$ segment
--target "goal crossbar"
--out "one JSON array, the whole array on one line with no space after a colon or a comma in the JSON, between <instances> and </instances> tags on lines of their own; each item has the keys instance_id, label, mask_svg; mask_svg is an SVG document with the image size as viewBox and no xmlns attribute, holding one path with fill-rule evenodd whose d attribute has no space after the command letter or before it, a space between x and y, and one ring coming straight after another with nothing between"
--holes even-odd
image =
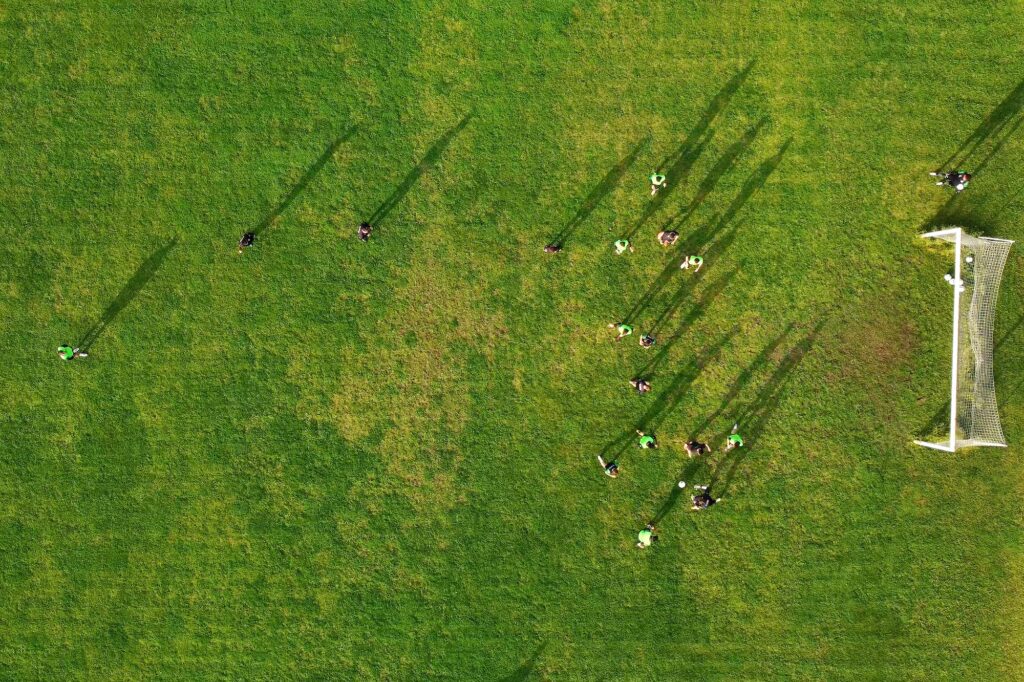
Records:
<instances>
[{"instance_id":1,"label":"goal crossbar","mask_svg":"<svg viewBox=\"0 0 1024 682\"><path fill-rule=\"evenodd\" d=\"M959 445L1006 447L995 409L994 385L992 378L992 320L1002 271L1012 240L966 235L961 227L952 227L921 234L921 238L935 238L954 243L954 267L951 280L947 274L953 293L953 324L950 384L951 392L948 442L913 441L916 445L953 453ZM964 237L977 247L984 247L988 242L993 248L991 281L986 285L984 280L971 277L972 289L969 316L970 351L976 366L972 368L961 368L961 296L965 291L963 266ZM1001 439L977 438L969 432L966 439L958 439L958 421L962 391L961 379L966 371L975 381L981 373L991 386L982 386L980 390L990 389L992 394L979 401L975 394L970 401L972 411L980 410L979 403L983 403L988 422L995 421L994 431L989 423L988 434ZM978 318L984 315L986 324L978 323ZM969 386L973 394L979 390L977 386ZM979 262L971 271L983 266Z\"/></svg>"}]
</instances>

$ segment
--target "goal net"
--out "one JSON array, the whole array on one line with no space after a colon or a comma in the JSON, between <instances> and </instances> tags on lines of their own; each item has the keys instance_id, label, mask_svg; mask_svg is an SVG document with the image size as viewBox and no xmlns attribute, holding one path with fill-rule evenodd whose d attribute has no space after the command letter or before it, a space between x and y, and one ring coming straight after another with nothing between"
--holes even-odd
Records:
<instances>
[{"instance_id":1,"label":"goal net","mask_svg":"<svg viewBox=\"0 0 1024 682\"><path fill-rule=\"evenodd\" d=\"M946 280L953 292L953 315L950 412L949 419L949 438L938 442L914 441L919 445L951 452L961 447L980 446L1006 446L997 408L993 368L993 337L995 313L1002 274L1013 241L984 237L974 237L957 227L925 233L921 237L939 239L954 245L954 263L952 273L946 275Z\"/></svg>"}]
</instances>

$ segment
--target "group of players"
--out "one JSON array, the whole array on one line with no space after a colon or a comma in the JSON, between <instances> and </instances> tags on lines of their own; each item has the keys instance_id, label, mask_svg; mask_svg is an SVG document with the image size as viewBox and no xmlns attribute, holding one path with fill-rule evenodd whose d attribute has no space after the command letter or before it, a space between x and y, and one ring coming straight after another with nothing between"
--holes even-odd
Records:
<instances>
[{"instance_id":1,"label":"group of players","mask_svg":"<svg viewBox=\"0 0 1024 682\"><path fill-rule=\"evenodd\" d=\"M949 186L958 193L963 191L971 182L971 174L963 170L943 171L939 170L928 174L939 179L935 184L939 186ZM723 499L710 494L710 485L693 485L693 489L697 491L691 498L693 510L705 510ZM636 546L641 549L648 547L658 540L653 520L638 533ZM690 458L711 452L711 446L695 439L687 442L684 448ZM737 422L726 440L724 448L726 452L744 446ZM652 197L667 185L667 177L657 169L649 176ZM641 449L658 448L656 435L637 429L638 445ZM612 478L619 477L619 465L614 459L607 461L599 454L598 462L606 475ZM692 269L696 274L703 265L703 258L698 255L688 255L683 258L679 269ZM634 328L627 321L607 325L616 331L615 342L633 334ZM629 384L641 395L651 392L652 386L643 376L630 379ZM657 237L660 244L666 248L675 244L679 237L676 231L666 230L658 233ZM634 247L627 238L615 240L613 246L617 255L634 252ZM651 333L645 333L640 336L639 345L646 349L653 347L657 341ZM559 253L563 245L555 242L545 246L545 253ZM677 484L680 489L686 488L687 483L681 479Z\"/></svg>"},{"instance_id":2,"label":"group of players","mask_svg":"<svg viewBox=\"0 0 1024 682\"><path fill-rule=\"evenodd\" d=\"M697 493L691 497L692 510L704 510L719 502L722 498L713 496L708 485L693 485ZM651 521L638 534L637 548L646 548L658 539L655 526ZM694 254L684 256L678 268L698 273L704 264L703 256ZM712 452L710 444L693 439L684 446L689 458ZM642 449L658 449L658 442L654 433L637 430L637 445ZM652 197L668 185L667 176L656 169L649 177ZM618 462L613 459L608 461L598 454L598 462L605 474L616 479L620 474ZM634 327L627 322L609 323L608 328L616 330L615 342L633 334ZM673 230L663 230L657 234L658 242L665 248L671 247L679 240L679 233ZM743 440L738 431L740 426L736 423L723 448L727 451L743 446ZM634 252L634 247L628 238L621 238L612 243L616 256ZM651 383L643 377L630 379L629 383L640 396L651 391ZM657 344L652 333L642 333L638 344L646 350ZM562 244L556 241L544 246L545 253L558 253L562 251ZM680 480L677 485L681 489L686 488L687 482Z\"/></svg>"},{"instance_id":3,"label":"group of players","mask_svg":"<svg viewBox=\"0 0 1024 682\"><path fill-rule=\"evenodd\" d=\"M935 185L952 187L958 193L963 191L971 182L971 174L962 170L946 171L939 170L928 174L939 179ZM710 485L693 485L697 492L691 499L693 510L704 510L721 501L721 497L714 497L710 491ZM655 526L651 521L638 534L637 548L646 548L658 539ZM84 349L61 343L57 350L59 357L66 361L88 357ZM695 439L686 443L685 450L690 458L711 452L711 446ZM656 169L649 177L652 197L667 186L668 178ZM693 269L694 273L699 272L705 260L698 254L684 256L679 269ZM637 429L638 445L641 449L658 448L656 435ZM743 437L738 433L739 425L734 424L731 434L727 437L724 448L727 452L743 446ZM615 342L633 334L633 326L624 321L608 324L609 328L616 330ZM615 460L606 461L598 454L597 459L605 474L613 479L619 477L619 466ZM657 234L658 241L665 249L675 244L679 237L678 231L664 230ZM641 395L651 392L652 386L643 376L630 379L629 384ZM634 252L634 247L628 238L615 240L613 247L617 255ZM256 236L255 232L245 232L238 243L238 253L254 245ZM357 237L362 241L368 241L374 228L367 222L363 222L358 226ZM645 333L640 336L639 345L647 350L657 342L651 333ZM562 251L562 243L552 242L544 247L545 253L558 253ZM677 485L681 489L686 488L687 482L680 480Z\"/></svg>"}]
</instances>

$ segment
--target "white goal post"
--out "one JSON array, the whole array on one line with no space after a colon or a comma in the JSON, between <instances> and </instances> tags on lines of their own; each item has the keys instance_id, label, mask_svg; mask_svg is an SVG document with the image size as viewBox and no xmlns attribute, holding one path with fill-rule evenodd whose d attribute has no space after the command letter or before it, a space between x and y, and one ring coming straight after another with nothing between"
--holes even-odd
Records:
<instances>
[{"instance_id":1,"label":"white goal post","mask_svg":"<svg viewBox=\"0 0 1024 682\"><path fill-rule=\"evenodd\" d=\"M993 337L995 313L1003 269L1013 242L1009 240L968 235L962 228L953 227L921 234L922 238L938 239L954 244L954 272L945 276L953 291L953 315L950 412L948 441L933 442L914 440L919 445L952 453L960 447L983 446L1006 447L997 409L993 367ZM965 308L961 303L961 296L969 296L969 305Z\"/></svg>"}]
</instances>

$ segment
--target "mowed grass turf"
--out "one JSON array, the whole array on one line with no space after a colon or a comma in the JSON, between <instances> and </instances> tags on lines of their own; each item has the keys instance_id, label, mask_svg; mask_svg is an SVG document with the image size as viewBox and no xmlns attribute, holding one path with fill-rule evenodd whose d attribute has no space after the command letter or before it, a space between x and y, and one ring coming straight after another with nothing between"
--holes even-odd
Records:
<instances>
[{"instance_id":1,"label":"mowed grass turf","mask_svg":"<svg viewBox=\"0 0 1024 682\"><path fill-rule=\"evenodd\" d=\"M996 334L996 380L1009 447L946 455L910 445L935 427L948 398L951 252L916 238L929 224L960 224L989 235L1024 240L1022 10L1013 3L800 3L424 2L96 3L0 4L0 588L0 675L3 679L676 680L864 680L1019 679L1024 675L1021 440L1024 436L1021 249L1014 247L1003 284ZM951 157L977 175L956 201L925 175ZM674 484L714 482L722 504L696 515ZM59 343L88 343L90 358L65 364L54 353ZM688 461L681 447L691 435L712 440L710 457ZM738 418L748 447L727 456L719 445ZM708 259L698 276L676 270L678 258L696 249ZM668 169L669 187L652 201L645 178L656 167ZM656 517L661 542L637 551L636 531ZM629 317L638 333L616 345L606 324ZM620 479L603 477L595 456L619 453ZM632 429L655 429L662 447L639 451ZM667 225L681 232L680 245L663 251L653 236ZM633 233L637 252L616 258L610 242ZM626 383L643 369L655 388L638 397ZM375 215L373 240L360 244L355 227ZM238 236L254 229L257 246L237 256ZM653 327L660 343L644 352L635 338ZM541 249L559 234L566 250L555 256Z\"/></svg>"}]
</instances>

